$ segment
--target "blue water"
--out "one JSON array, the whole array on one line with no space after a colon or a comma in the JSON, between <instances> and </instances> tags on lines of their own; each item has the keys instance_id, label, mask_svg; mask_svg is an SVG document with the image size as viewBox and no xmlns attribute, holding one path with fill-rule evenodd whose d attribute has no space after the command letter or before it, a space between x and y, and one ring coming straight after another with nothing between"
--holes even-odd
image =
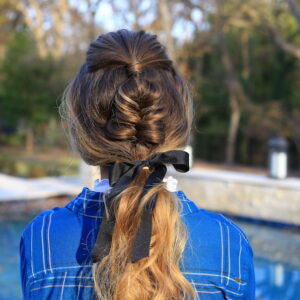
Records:
<instances>
[{"instance_id":1,"label":"blue water","mask_svg":"<svg viewBox=\"0 0 300 300\"><path fill-rule=\"evenodd\" d=\"M246 232L254 249L255 259L254 258L256 279L256 300L295 300L300 299L300 261L297 260L300 255L300 247L298 242L300 238L300 232L290 231L285 229L262 226L241 223L240 225ZM18 255L20 235L28 222L28 219L24 220L10 220L0 221L0 300L17 300L22 299L19 274L19 255ZM286 253L287 249L293 249L295 252L290 263ZM269 252L267 247L272 239L274 236L274 244L278 244L276 249L271 248ZM278 236L283 236L285 240L278 243ZM263 236L260 240L256 240L259 235ZM285 262L280 261L281 256ZM273 259L276 255L277 259Z\"/></svg>"},{"instance_id":2,"label":"blue water","mask_svg":"<svg viewBox=\"0 0 300 300\"><path fill-rule=\"evenodd\" d=\"M19 242L20 236L23 230L28 222L28 220L16 220L14 221L8 220L4 221L0 221L0 300L17 300L22 299L21 292L20 282L19 263Z\"/></svg>"},{"instance_id":3,"label":"blue water","mask_svg":"<svg viewBox=\"0 0 300 300\"><path fill-rule=\"evenodd\" d=\"M296 300L300 299L300 269L284 264L260 258L255 258L256 291L256 299L273 300L292 300Z\"/></svg>"}]
</instances>

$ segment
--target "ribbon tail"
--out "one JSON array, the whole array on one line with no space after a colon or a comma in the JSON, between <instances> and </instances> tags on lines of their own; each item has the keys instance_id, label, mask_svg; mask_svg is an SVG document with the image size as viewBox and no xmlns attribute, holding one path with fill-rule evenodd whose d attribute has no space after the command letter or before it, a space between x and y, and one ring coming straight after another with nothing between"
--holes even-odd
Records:
<instances>
[{"instance_id":1,"label":"ribbon tail","mask_svg":"<svg viewBox=\"0 0 300 300\"><path fill-rule=\"evenodd\" d=\"M145 257L148 257L150 253L150 246L152 231L152 212L147 209L144 209L143 212L141 219L141 223L135 238L134 245L133 243L132 258L131 260L133 264L134 263L141 259Z\"/></svg>"},{"instance_id":2,"label":"ribbon tail","mask_svg":"<svg viewBox=\"0 0 300 300\"><path fill-rule=\"evenodd\" d=\"M115 220L109 220L106 215L105 216L102 220L101 226L97 236L96 242L93 249L92 254L92 261L93 263L100 262L103 258L109 254L111 246L113 229L114 231Z\"/></svg>"},{"instance_id":3,"label":"ribbon tail","mask_svg":"<svg viewBox=\"0 0 300 300\"><path fill-rule=\"evenodd\" d=\"M115 218L114 213L112 209L112 202L115 197L130 184L130 177L126 175L119 181L115 184L113 188L110 192L107 201L108 209L110 212L110 218L109 220L105 212L104 214L96 240L95 244L92 251L92 262L95 263L101 261L104 257L108 255L110 251L115 223Z\"/></svg>"}]
</instances>

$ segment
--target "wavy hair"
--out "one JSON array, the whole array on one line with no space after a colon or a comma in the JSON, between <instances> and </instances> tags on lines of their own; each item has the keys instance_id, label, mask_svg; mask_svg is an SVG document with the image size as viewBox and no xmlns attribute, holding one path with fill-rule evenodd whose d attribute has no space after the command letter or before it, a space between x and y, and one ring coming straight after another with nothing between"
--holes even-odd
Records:
<instances>
[{"instance_id":1,"label":"wavy hair","mask_svg":"<svg viewBox=\"0 0 300 300\"><path fill-rule=\"evenodd\" d=\"M90 165L103 166L108 162L121 161L144 160L154 153L184 148L189 142L193 116L192 102L187 84L180 75L167 55L165 47L160 44L156 36L142 31L119 30L101 35L91 43L86 54L86 60L75 77L66 88L62 105L64 111L67 115L71 137L82 158ZM93 275L96 294L100 300L152 300L195 299L196 293L192 286L184 276L179 267L188 237L186 228L181 219L182 205L176 195L168 191L163 183L154 186L141 198L144 183L152 171L144 169L133 181L114 201L116 223L114 229L110 253L98 263L93 264ZM158 194L156 204L152 217L152 231L150 256L142 259L135 263L131 263L131 250L144 206L154 193Z\"/></svg>"}]
</instances>

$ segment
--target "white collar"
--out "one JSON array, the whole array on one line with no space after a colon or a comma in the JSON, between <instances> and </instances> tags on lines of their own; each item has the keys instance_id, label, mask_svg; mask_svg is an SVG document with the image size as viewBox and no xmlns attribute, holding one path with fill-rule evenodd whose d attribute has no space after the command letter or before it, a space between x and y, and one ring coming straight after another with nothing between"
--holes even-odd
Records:
<instances>
[{"instance_id":1,"label":"white collar","mask_svg":"<svg viewBox=\"0 0 300 300\"><path fill-rule=\"evenodd\" d=\"M105 178L101 180L98 179L94 181L94 189L92 189L96 192L103 192L107 190L113 188L109 185L109 181L108 178Z\"/></svg>"},{"instance_id":2,"label":"white collar","mask_svg":"<svg viewBox=\"0 0 300 300\"><path fill-rule=\"evenodd\" d=\"M94 191L99 192L103 192L107 190L113 188L109 185L109 181L108 178L105 178L101 180L98 179L94 181ZM171 176L169 176L166 178L162 180L166 183L166 189L170 191L171 192L175 192L177 189L177 185L178 181L173 177Z\"/></svg>"}]
</instances>

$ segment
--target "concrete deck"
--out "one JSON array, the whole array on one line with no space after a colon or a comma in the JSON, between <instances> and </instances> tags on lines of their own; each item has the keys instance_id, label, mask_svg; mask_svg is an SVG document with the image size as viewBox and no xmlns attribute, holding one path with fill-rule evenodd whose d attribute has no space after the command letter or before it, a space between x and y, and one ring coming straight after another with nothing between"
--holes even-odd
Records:
<instances>
[{"instance_id":1,"label":"concrete deck","mask_svg":"<svg viewBox=\"0 0 300 300\"><path fill-rule=\"evenodd\" d=\"M82 188L79 176L61 177L48 177L33 179L22 178L10 176L4 174L0 174L0 202L14 201L35 200L65 195L69 195L72 196L80 192Z\"/></svg>"},{"instance_id":2,"label":"concrete deck","mask_svg":"<svg viewBox=\"0 0 300 300\"><path fill-rule=\"evenodd\" d=\"M263 175L220 170L208 170L207 169L192 169L187 176L183 173L179 173L170 168L168 174L178 179L179 183L178 188L183 190L189 198L195 202L199 207L234 215L247 217L296 225L300 225L300 178L289 178L282 180L273 179Z\"/></svg>"}]
</instances>

